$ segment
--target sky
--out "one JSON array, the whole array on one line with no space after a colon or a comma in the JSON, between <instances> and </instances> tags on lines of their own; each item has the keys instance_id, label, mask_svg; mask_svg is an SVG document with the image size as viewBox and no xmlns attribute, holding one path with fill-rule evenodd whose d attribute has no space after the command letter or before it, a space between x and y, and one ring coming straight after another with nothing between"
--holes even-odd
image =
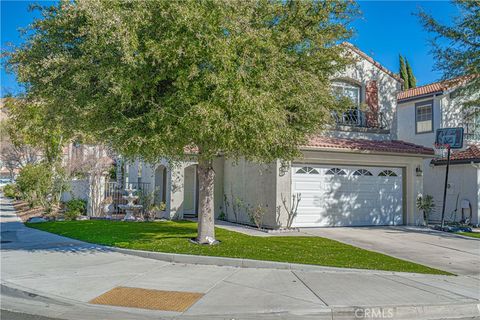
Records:
<instances>
[{"instance_id":1,"label":"sky","mask_svg":"<svg viewBox=\"0 0 480 320\"><path fill-rule=\"evenodd\" d=\"M363 15L353 22L352 26L357 30L350 42L352 43L386 67L394 72L398 72L398 55L401 54L409 60L417 80L417 85L423 85L439 80L441 73L433 70L434 61L430 51L429 39L433 36L425 31L414 14L421 8L443 23L450 24L453 18L458 12L457 8L448 1L358 1L359 5ZM7 47L7 43L18 45L23 41L17 29L25 27L36 17L38 17L38 12L29 12L28 8L31 3L49 4L53 1L10 1L0 0L1 10L1 47L2 51ZM16 81L14 75L7 74L2 62L1 71L1 96L21 92L21 88Z\"/></svg>"}]
</instances>

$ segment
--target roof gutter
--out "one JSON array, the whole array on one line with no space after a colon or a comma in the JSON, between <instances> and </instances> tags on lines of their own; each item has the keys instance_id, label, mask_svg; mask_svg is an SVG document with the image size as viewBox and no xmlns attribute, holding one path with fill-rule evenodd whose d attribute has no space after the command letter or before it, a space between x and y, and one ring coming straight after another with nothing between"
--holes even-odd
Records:
<instances>
[{"instance_id":1,"label":"roof gutter","mask_svg":"<svg viewBox=\"0 0 480 320\"><path fill-rule=\"evenodd\" d=\"M331 152L354 153L378 155L400 155L410 157L432 158L434 155L433 151L431 154L421 153L398 152L388 152L372 150L354 149L337 148L319 147L310 147L304 146L299 148L302 151L308 151Z\"/></svg>"},{"instance_id":2,"label":"roof gutter","mask_svg":"<svg viewBox=\"0 0 480 320\"><path fill-rule=\"evenodd\" d=\"M452 165L469 164L473 164L480 163L480 159L463 159L459 160L450 160L450 164ZM447 161L445 160L432 160L431 164L432 163L435 166L442 166L447 164Z\"/></svg>"},{"instance_id":3,"label":"roof gutter","mask_svg":"<svg viewBox=\"0 0 480 320\"><path fill-rule=\"evenodd\" d=\"M432 97L436 97L437 95L442 94L445 92L443 91L437 91L439 92L430 93L417 96L415 96L410 98L402 99L397 99L397 101L399 104L408 102L420 99L428 98Z\"/></svg>"}]
</instances>

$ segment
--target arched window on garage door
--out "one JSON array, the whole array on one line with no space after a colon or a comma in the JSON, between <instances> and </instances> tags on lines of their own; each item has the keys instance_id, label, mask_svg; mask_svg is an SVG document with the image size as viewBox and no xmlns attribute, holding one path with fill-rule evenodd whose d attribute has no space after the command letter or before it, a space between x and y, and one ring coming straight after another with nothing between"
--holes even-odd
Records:
<instances>
[{"instance_id":1,"label":"arched window on garage door","mask_svg":"<svg viewBox=\"0 0 480 320\"><path fill-rule=\"evenodd\" d=\"M356 170L353 174L355 176L372 176L372 173L369 171L365 169L360 169Z\"/></svg>"},{"instance_id":2,"label":"arched window on garage door","mask_svg":"<svg viewBox=\"0 0 480 320\"><path fill-rule=\"evenodd\" d=\"M394 172L390 170L385 170L381 172L380 171L379 176L396 176L398 175Z\"/></svg>"},{"instance_id":3,"label":"arched window on garage door","mask_svg":"<svg viewBox=\"0 0 480 320\"><path fill-rule=\"evenodd\" d=\"M297 174L319 174L319 173L316 169L306 166L308 167L303 167L297 170L296 173Z\"/></svg>"},{"instance_id":4,"label":"arched window on garage door","mask_svg":"<svg viewBox=\"0 0 480 320\"><path fill-rule=\"evenodd\" d=\"M343 170L339 168L332 168L330 169L324 174L329 175L337 175L342 176L346 175L346 172Z\"/></svg>"}]
</instances>

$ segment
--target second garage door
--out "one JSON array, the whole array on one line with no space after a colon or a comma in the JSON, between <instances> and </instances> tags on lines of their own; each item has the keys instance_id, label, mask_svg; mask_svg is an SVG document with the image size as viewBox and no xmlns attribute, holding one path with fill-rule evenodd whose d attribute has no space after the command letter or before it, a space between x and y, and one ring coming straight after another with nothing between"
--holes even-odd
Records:
<instances>
[{"instance_id":1,"label":"second garage door","mask_svg":"<svg viewBox=\"0 0 480 320\"><path fill-rule=\"evenodd\" d=\"M328 166L303 165L292 167L292 192L301 196L296 217L293 222L293 227L346 226L393 225L403 224L402 191L402 168L374 167Z\"/></svg>"}]
</instances>

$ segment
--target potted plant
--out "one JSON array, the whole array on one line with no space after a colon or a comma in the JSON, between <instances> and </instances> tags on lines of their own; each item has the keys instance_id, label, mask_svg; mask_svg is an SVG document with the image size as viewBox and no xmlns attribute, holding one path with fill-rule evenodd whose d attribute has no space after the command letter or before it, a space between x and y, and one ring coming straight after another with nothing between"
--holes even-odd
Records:
<instances>
[{"instance_id":1,"label":"potted plant","mask_svg":"<svg viewBox=\"0 0 480 320\"><path fill-rule=\"evenodd\" d=\"M426 195L424 196L420 195L417 199L416 205L418 209L423 211L424 223L425 226L428 226L429 217L432 212L434 211L435 205L433 198L434 197L430 195Z\"/></svg>"}]
</instances>

